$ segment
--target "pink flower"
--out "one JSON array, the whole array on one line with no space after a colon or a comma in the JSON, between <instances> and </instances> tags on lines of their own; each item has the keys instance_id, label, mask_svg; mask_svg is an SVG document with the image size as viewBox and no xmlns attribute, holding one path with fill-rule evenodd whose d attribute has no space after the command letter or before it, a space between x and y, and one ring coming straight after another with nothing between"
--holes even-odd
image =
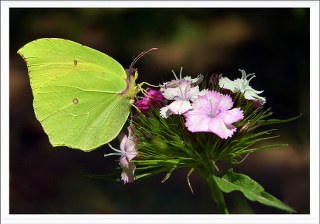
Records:
<instances>
[{"instance_id":1,"label":"pink flower","mask_svg":"<svg viewBox=\"0 0 320 224\"><path fill-rule=\"evenodd\" d=\"M128 128L128 136L122 133L121 132L119 136L120 140L120 150L113 148L109 143L109 147L115 151L115 153L110 153L105 155L105 156L116 155L120 155L120 160L119 164L122 169L121 178L124 182L124 183L128 183L132 182L136 179L134 174L136 167L132 161L138 154L136 146L138 142L138 138L133 134L132 128L130 125Z\"/></svg>"},{"instance_id":2,"label":"pink flower","mask_svg":"<svg viewBox=\"0 0 320 224\"><path fill-rule=\"evenodd\" d=\"M180 80L179 84L176 84L175 87L167 88L162 88L162 92L164 97L168 100L173 100L173 102L165 107L164 107L160 109L160 113L162 117L166 118L172 114L182 114L191 109L191 105L190 100L192 100L198 97L199 91L199 87L197 86L192 87L192 82L185 80Z\"/></svg>"},{"instance_id":3,"label":"pink flower","mask_svg":"<svg viewBox=\"0 0 320 224\"><path fill-rule=\"evenodd\" d=\"M120 142L120 149L123 157L127 158L128 161L130 161L137 156L138 152L137 153L136 145L138 142L138 138L134 134L130 125L128 128L128 136L122 133L121 132L119 136Z\"/></svg>"},{"instance_id":4,"label":"pink flower","mask_svg":"<svg viewBox=\"0 0 320 224\"><path fill-rule=\"evenodd\" d=\"M150 109L151 104L152 105L156 107L157 106L161 105L164 99L164 97L161 92L153 89L149 89L142 99L135 102L135 104L141 112L145 112Z\"/></svg>"},{"instance_id":5,"label":"pink flower","mask_svg":"<svg viewBox=\"0 0 320 224\"><path fill-rule=\"evenodd\" d=\"M235 131L236 131L236 127L232 123L236 122L244 118L243 112L240 108L236 108L232 109L233 103L232 99L229 95L225 95L218 93L220 92L205 90L207 91L203 91L204 94L193 101L192 106L193 109L185 113L186 121L186 125L189 131L194 132L211 132L216 134L221 138L226 139L232 136Z\"/></svg>"},{"instance_id":6,"label":"pink flower","mask_svg":"<svg viewBox=\"0 0 320 224\"><path fill-rule=\"evenodd\" d=\"M121 157L120 160L120 165L122 169L121 176L121 180L125 181L123 182L126 183L130 183L137 179L136 178L134 173L135 173L136 166L135 165L132 161L127 161L129 160L125 157Z\"/></svg>"}]
</instances>

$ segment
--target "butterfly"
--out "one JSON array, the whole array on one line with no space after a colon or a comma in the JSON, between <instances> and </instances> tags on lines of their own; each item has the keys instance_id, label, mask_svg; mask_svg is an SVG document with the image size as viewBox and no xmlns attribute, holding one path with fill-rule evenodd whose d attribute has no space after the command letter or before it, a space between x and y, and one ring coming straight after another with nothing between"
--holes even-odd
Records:
<instances>
[{"instance_id":1,"label":"butterfly","mask_svg":"<svg viewBox=\"0 0 320 224\"><path fill-rule=\"evenodd\" d=\"M27 65L33 96L33 106L35 114L49 138L50 143L54 146L65 146L86 151L91 151L113 140L120 132L128 118L132 104L136 95L139 90L139 86L135 82L138 76L137 69L133 68L138 59L149 52L158 49L153 48L138 55L128 69L124 69L118 62L109 56L99 51L75 42L69 40L57 38L42 38L30 42L17 51L22 56Z\"/></svg>"}]
</instances>

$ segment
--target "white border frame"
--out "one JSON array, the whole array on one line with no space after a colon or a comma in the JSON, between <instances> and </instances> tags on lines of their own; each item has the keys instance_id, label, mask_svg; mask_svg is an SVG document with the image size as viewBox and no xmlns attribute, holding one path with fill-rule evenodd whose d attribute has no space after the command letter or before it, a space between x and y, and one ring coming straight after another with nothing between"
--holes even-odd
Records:
<instances>
[{"instance_id":1,"label":"white border frame","mask_svg":"<svg viewBox=\"0 0 320 224\"><path fill-rule=\"evenodd\" d=\"M213 7L217 8L226 7L248 8L259 7L269 7L273 8L292 7L303 7L310 8L310 103L310 116L311 116L310 129L310 215L219 215L17 215L9 214L9 8L14 7L67 7L74 8L75 2L50 1L46 2L27 2L21 1L15 2L11 1L3 2L2 0L1 5L1 223L11 224L18 223L46 224L61 223L76 224L113 223L117 224L124 223L181 223L185 224L194 223L219 223L258 224L283 223L298 224L312 224L319 223L319 2L301 1L239 1L216 2L210 1L167 1L163 2L157 1L113 1L109 2L97 1L93 2L79 1L76 3L76 7L124 7L128 8L169 7L197 8L204 7Z\"/></svg>"}]
</instances>

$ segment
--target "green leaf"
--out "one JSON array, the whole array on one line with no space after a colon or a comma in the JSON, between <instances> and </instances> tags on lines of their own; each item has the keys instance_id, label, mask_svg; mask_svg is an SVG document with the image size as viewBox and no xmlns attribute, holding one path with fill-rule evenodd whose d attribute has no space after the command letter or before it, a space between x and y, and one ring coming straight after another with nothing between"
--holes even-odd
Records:
<instances>
[{"instance_id":1,"label":"green leaf","mask_svg":"<svg viewBox=\"0 0 320 224\"><path fill-rule=\"evenodd\" d=\"M264 191L264 188L259 184L246 175L233 172L233 169L229 169L226 173L222 178L215 176L213 176L218 186L223 192L228 193L235 191L241 191L249 200L254 201L260 202L262 204L284 210L291 213L296 211L290 207L279 200L273 196Z\"/></svg>"},{"instance_id":2,"label":"green leaf","mask_svg":"<svg viewBox=\"0 0 320 224\"><path fill-rule=\"evenodd\" d=\"M271 145L268 145L260 147L248 149L249 150L244 150L244 153L250 153L259 151L267 149L275 148L278 147L276 148L286 147L289 145L287 144L275 144Z\"/></svg>"},{"instance_id":3,"label":"green leaf","mask_svg":"<svg viewBox=\"0 0 320 224\"><path fill-rule=\"evenodd\" d=\"M297 119L301 117L303 115L301 114L300 115L287 119L282 120L280 119L276 119L262 120L257 124L260 126L261 126L273 124L286 123Z\"/></svg>"}]
</instances>

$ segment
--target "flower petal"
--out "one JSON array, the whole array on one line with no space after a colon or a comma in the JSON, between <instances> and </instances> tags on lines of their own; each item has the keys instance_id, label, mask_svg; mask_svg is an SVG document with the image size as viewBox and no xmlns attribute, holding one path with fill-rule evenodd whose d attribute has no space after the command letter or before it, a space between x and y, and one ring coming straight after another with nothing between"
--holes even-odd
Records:
<instances>
[{"instance_id":1,"label":"flower petal","mask_svg":"<svg viewBox=\"0 0 320 224\"><path fill-rule=\"evenodd\" d=\"M222 111L219 115L218 113L217 118L220 118L223 122L227 124L231 124L240 120L244 118L243 111L239 108L235 108L230 110L224 111Z\"/></svg>"},{"instance_id":2,"label":"flower petal","mask_svg":"<svg viewBox=\"0 0 320 224\"><path fill-rule=\"evenodd\" d=\"M237 92L235 91L239 90L239 86L241 86L241 79L237 79L233 81L226 77L221 77L219 81L219 87L222 88L231 90L233 92Z\"/></svg>"},{"instance_id":3,"label":"flower petal","mask_svg":"<svg viewBox=\"0 0 320 224\"><path fill-rule=\"evenodd\" d=\"M243 112L240 108L236 108L232 109L233 103L232 98L228 95L224 95L218 92L214 91L205 91L203 96L200 96L192 102L192 109L185 113L186 122L185 124L189 131L194 132L212 132L216 134L220 137L225 139L232 136L236 129L232 124L232 123L243 119Z\"/></svg>"},{"instance_id":4,"label":"flower petal","mask_svg":"<svg viewBox=\"0 0 320 224\"><path fill-rule=\"evenodd\" d=\"M173 101L170 105L166 106L168 107L170 111L172 111L173 114L182 114L191 109L192 108L191 103L187 100L176 100L178 101Z\"/></svg>"},{"instance_id":5,"label":"flower petal","mask_svg":"<svg viewBox=\"0 0 320 224\"><path fill-rule=\"evenodd\" d=\"M191 100L197 98L199 93L199 87L197 86L192 87L188 85L185 89L186 99Z\"/></svg>"},{"instance_id":6,"label":"flower petal","mask_svg":"<svg viewBox=\"0 0 320 224\"><path fill-rule=\"evenodd\" d=\"M233 103L232 98L228 95L226 95L220 94L220 101L218 102L218 106L217 106L219 110L228 110L232 108L233 107Z\"/></svg>"},{"instance_id":7,"label":"flower petal","mask_svg":"<svg viewBox=\"0 0 320 224\"><path fill-rule=\"evenodd\" d=\"M178 97L179 92L178 94L179 89L177 88L165 88L167 89L163 89L162 92L163 96L168 100L173 100L177 95Z\"/></svg>"},{"instance_id":8,"label":"flower petal","mask_svg":"<svg viewBox=\"0 0 320 224\"><path fill-rule=\"evenodd\" d=\"M128 140L128 136L123 133L120 133L119 135L120 145L120 149L123 154L125 154L125 152L126 144Z\"/></svg>"},{"instance_id":9,"label":"flower petal","mask_svg":"<svg viewBox=\"0 0 320 224\"><path fill-rule=\"evenodd\" d=\"M120 159L120 165L122 169L121 178L124 182L125 183L129 183L133 182L136 178L134 173L136 168L135 163L128 161L125 157Z\"/></svg>"},{"instance_id":10,"label":"flower petal","mask_svg":"<svg viewBox=\"0 0 320 224\"><path fill-rule=\"evenodd\" d=\"M148 110L150 106L151 102L150 98L146 97L146 98L144 97L143 99L139 100L136 101L135 104L138 108L139 110L144 111Z\"/></svg>"},{"instance_id":11,"label":"flower petal","mask_svg":"<svg viewBox=\"0 0 320 224\"><path fill-rule=\"evenodd\" d=\"M164 99L164 97L161 92L153 89L149 89L142 99L136 101L135 104L138 108L140 111L145 112L149 110L151 105L156 106L160 106Z\"/></svg>"},{"instance_id":12,"label":"flower petal","mask_svg":"<svg viewBox=\"0 0 320 224\"><path fill-rule=\"evenodd\" d=\"M129 161L130 161L138 155L138 153L136 149L136 145L135 143L131 144L132 143L128 144L126 151L126 156Z\"/></svg>"},{"instance_id":13,"label":"flower petal","mask_svg":"<svg viewBox=\"0 0 320 224\"><path fill-rule=\"evenodd\" d=\"M164 97L161 92L153 89L150 89L147 93L148 96L154 101L160 101L160 102L164 100Z\"/></svg>"},{"instance_id":14,"label":"flower petal","mask_svg":"<svg viewBox=\"0 0 320 224\"><path fill-rule=\"evenodd\" d=\"M128 128L128 136L121 133L119 134L120 142L120 148L122 155L122 157L126 157L130 162L134 157L136 157L138 153L136 147L136 145L138 141L138 139L134 134L130 125Z\"/></svg>"},{"instance_id":15,"label":"flower petal","mask_svg":"<svg viewBox=\"0 0 320 224\"><path fill-rule=\"evenodd\" d=\"M229 137L231 137L236 130L236 128L232 125L226 125L222 120L218 118L213 118L215 119L212 119L209 125L210 131L216 134L221 138L226 139Z\"/></svg>"},{"instance_id":16,"label":"flower petal","mask_svg":"<svg viewBox=\"0 0 320 224\"><path fill-rule=\"evenodd\" d=\"M189 131L194 132L210 132L209 126L210 120L210 119L207 114L202 112L202 111L193 110L191 111L190 111L185 114L186 119L186 123L185 124Z\"/></svg>"},{"instance_id":17,"label":"flower petal","mask_svg":"<svg viewBox=\"0 0 320 224\"><path fill-rule=\"evenodd\" d=\"M166 106L164 108L163 106L160 110L160 115L164 118L166 118L172 114L174 113L168 108L170 107Z\"/></svg>"},{"instance_id":18,"label":"flower petal","mask_svg":"<svg viewBox=\"0 0 320 224\"><path fill-rule=\"evenodd\" d=\"M161 91L164 97L168 100L189 100L193 98L197 97L197 96L199 92L199 87L197 86L192 87L191 84L191 82L185 80L181 80L181 82L177 85L173 87L169 88L163 87L165 88L161 88Z\"/></svg>"},{"instance_id":19,"label":"flower petal","mask_svg":"<svg viewBox=\"0 0 320 224\"><path fill-rule=\"evenodd\" d=\"M267 101L266 100L265 98L258 95L257 96L257 91L256 91L252 89L254 91L247 91L244 93L244 97L249 100L252 100L257 101L261 104L263 104Z\"/></svg>"}]
</instances>

